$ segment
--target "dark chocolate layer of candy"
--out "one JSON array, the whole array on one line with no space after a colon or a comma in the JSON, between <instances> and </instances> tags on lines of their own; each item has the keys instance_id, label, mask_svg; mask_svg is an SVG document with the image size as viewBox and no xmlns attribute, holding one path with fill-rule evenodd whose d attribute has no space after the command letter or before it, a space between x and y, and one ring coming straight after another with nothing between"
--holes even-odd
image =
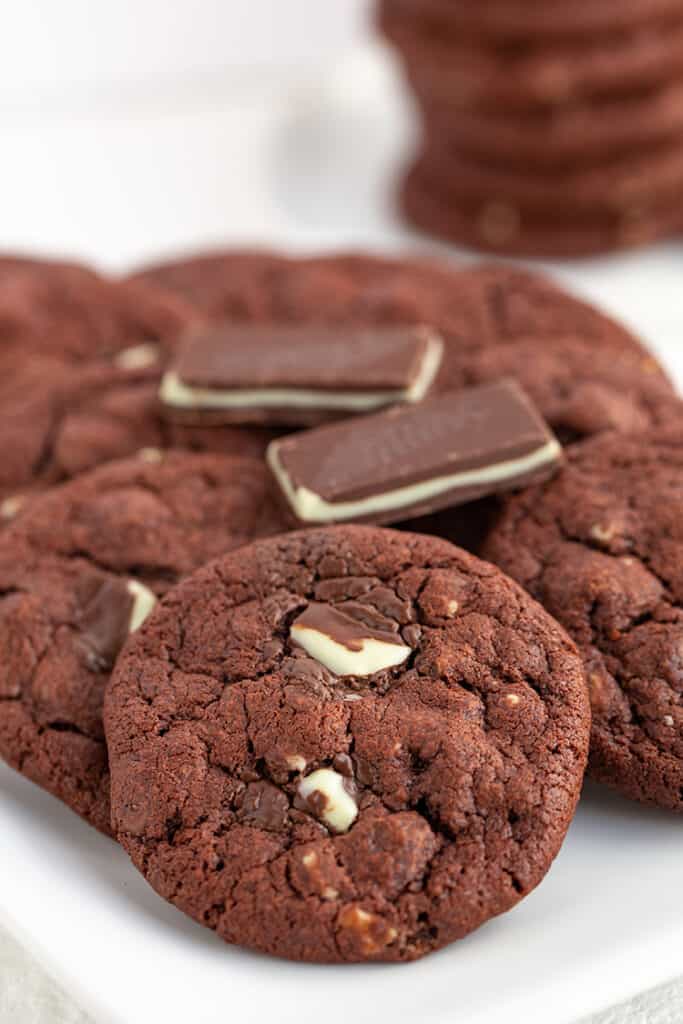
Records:
<instances>
[{"instance_id":1,"label":"dark chocolate layer of candy","mask_svg":"<svg viewBox=\"0 0 683 1024\"><path fill-rule=\"evenodd\" d=\"M412 407L404 407L323 427L271 442L267 459L293 517L300 523L343 521L390 522L461 503L549 476L561 460L561 447L531 403L514 381L505 380L486 386L441 395Z\"/></svg>"},{"instance_id":2,"label":"dark chocolate layer of candy","mask_svg":"<svg viewBox=\"0 0 683 1024\"><path fill-rule=\"evenodd\" d=\"M117 578L109 578L104 580L94 593L84 609L80 623L81 641L91 659L101 669L111 669L131 630L131 620L135 598L125 579Z\"/></svg>"}]
</instances>

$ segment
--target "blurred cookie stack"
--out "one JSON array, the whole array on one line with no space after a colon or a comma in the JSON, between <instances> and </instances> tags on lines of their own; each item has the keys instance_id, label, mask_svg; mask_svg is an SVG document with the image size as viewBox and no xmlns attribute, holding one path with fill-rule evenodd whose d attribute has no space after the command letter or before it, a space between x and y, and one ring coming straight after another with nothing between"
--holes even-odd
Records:
<instances>
[{"instance_id":1,"label":"blurred cookie stack","mask_svg":"<svg viewBox=\"0 0 683 1024\"><path fill-rule=\"evenodd\" d=\"M401 185L401 204L406 217L423 230L469 246L514 255L570 257L626 248L676 234L683 221L683 0L500 0L380 0L379 21L384 34L396 46L419 106L424 125L422 150Z\"/></svg>"}]
</instances>

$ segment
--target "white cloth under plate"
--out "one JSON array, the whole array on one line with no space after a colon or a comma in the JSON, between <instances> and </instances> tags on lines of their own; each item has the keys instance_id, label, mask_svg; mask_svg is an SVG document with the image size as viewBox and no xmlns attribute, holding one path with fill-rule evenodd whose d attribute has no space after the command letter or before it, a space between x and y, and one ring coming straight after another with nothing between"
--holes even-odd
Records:
<instances>
[{"instance_id":1,"label":"white cloth under plate","mask_svg":"<svg viewBox=\"0 0 683 1024\"><path fill-rule=\"evenodd\" d=\"M683 978L676 981L653 989L641 994L630 1000L584 1020L579 1024L680 1024L683 1020Z\"/></svg>"},{"instance_id":2,"label":"white cloth under plate","mask_svg":"<svg viewBox=\"0 0 683 1024\"><path fill-rule=\"evenodd\" d=\"M26 951L4 927L0 926L0 1023L5 1024L91 1024L91 1020L40 966L33 956Z\"/></svg>"}]
</instances>

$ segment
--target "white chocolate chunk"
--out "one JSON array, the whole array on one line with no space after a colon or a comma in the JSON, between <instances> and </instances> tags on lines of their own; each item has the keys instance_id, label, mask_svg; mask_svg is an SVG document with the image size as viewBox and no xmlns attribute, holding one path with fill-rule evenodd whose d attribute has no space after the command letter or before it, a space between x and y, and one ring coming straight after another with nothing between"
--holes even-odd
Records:
<instances>
[{"instance_id":1,"label":"white chocolate chunk","mask_svg":"<svg viewBox=\"0 0 683 1024\"><path fill-rule=\"evenodd\" d=\"M344 776L331 769L319 769L303 779L299 784L298 793L301 799L306 800L316 793L322 797L320 810L317 815L330 829L338 833L346 833L358 814L357 804L344 785Z\"/></svg>"},{"instance_id":2,"label":"white chocolate chunk","mask_svg":"<svg viewBox=\"0 0 683 1024\"><path fill-rule=\"evenodd\" d=\"M372 638L366 638L360 641L360 650L353 650L343 644L339 643L326 634L310 627L295 622L291 628L290 635L308 654L337 676L368 676L387 668L402 664L411 653L411 648L403 644L386 642Z\"/></svg>"},{"instance_id":3,"label":"white chocolate chunk","mask_svg":"<svg viewBox=\"0 0 683 1024\"><path fill-rule=\"evenodd\" d=\"M553 438L531 454L476 469L460 471L355 500L338 502L330 502L306 487L293 484L279 457L280 440L272 441L267 449L266 460L289 504L300 522L323 523L331 521L344 521L396 509L415 506L452 489L463 489L484 484L495 484L522 476L555 462L561 454L561 445Z\"/></svg>"},{"instance_id":4,"label":"white chocolate chunk","mask_svg":"<svg viewBox=\"0 0 683 1024\"><path fill-rule=\"evenodd\" d=\"M305 770L307 762L305 758L301 755L294 754L286 757L287 766L293 771L301 772Z\"/></svg>"},{"instance_id":5,"label":"white chocolate chunk","mask_svg":"<svg viewBox=\"0 0 683 1024\"><path fill-rule=\"evenodd\" d=\"M13 518L17 515L25 501L25 497L21 495L13 495L0 502L0 519L9 520Z\"/></svg>"},{"instance_id":6,"label":"white chocolate chunk","mask_svg":"<svg viewBox=\"0 0 683 1024\"><path fill-rule=\"evenodd\" d=\"M614 526L610 525L605 526L604 524L596 523L590 527L590 536L597 541L601 543L609 543L614 537L616 533Z\"/></svg>"},{"instance_id":7,"label":"white chocolate chunk","mask_svg":"<svg viewBox=\"0 0 683 1024\"><path fill-rule=\"evenodd\" d=\"M129 623L129 632L133 633L141 626L151 613L156 603L156 597L148 588L138 581L130 579L127 583L127 588L129 593L134 598Z\"/></svg>"},{"instance_id":8,"label":"white chocolate chunk","mask_svg":"<svg viewBox=\"0 0 683 1024\"><path fill-rule=\"evenodd\" d=\"M121 369L128 370L133 370L142 369L157 363L159 359L159 349L157 345L153 343L143 343L138 345L129 347L118 352L113 361L115 366Z\"/></svg>"},{"instance_id":9,"label":"white chocolate chunk","mask_svg":"<svg viewBox=\"0 0 683 1024\"><path fill-rule=\"evenodd\" d=\"M673 716L669 715L665 715L663 718L663 721L666 726L672 727L674 724L674 720Z\"/></svg>"},{"instance_id":10,"label":"white chocolate chunk","mask_svg":"<svg viewBox=\"0 0 683 1024\"><path fill-rule=\"evenodd\" d=\"M164 457L164 453L161 449L154 447L144 447L138 450L137 455L140 460L152 464L157 464L162 462Z\"/></svg>"},{"instance_id":11,"label":"white chocolate chunk","mask_svg":"<svg viewBox=\"0 0 683 1024\"><path fill-rule=\"evenodd\" d=\"M443 342L438 336L428 332L425 352L419 372L408 388L378 391L334 391L299 388L275 388L222 390L213 388L191 386L185 383L175 371L168 371L162 378L159 394L162 403L175 408L206 409L283 408L344 410L352 412L362 412L374 410L390 404L419 402L425 397L433 382L441 363L443 348Z\"/></svg>"}]
</instances>

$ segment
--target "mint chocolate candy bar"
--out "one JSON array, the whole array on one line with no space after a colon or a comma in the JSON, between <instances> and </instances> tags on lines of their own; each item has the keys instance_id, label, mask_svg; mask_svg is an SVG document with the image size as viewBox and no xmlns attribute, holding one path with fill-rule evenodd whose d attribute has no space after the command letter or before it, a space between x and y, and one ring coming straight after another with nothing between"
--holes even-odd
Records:
<instances>
[{"instance_id":1,"label":"mint chocolate candy bar","mask_svg":"<svg viewBox=\"0 0 683 1024\"><path fill-rule=\"evenodd\" d=\"M161 381L160 401L167 416L191 423L267 423L289 425L309 425L398 404L420 402L429 391L440 365L444 345L438 335L425 326L372 329L279 326L221 325L190 336Z\"/></svg>"},{"instance_id":2,"label":"mint chocolate candy bar","mask_svg":"<svg viewBox=\"0 0 683 1024\"><path fill-rule=\"evenodd\" d=\"M354 521L381 523L395 522L538 481L553 474L562 460L561 446L524 392L510 379L484 386L440 395L415 406L402 407L306 431L271 442L266 457L292 519L301 525Z\"/></svg>"}]
</instances>

